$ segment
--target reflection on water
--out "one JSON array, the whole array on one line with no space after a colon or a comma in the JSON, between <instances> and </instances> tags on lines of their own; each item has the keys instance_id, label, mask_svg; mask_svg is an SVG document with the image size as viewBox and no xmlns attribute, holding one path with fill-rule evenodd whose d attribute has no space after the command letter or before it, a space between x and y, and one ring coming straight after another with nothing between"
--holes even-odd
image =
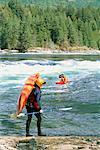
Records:
<instances>
[{"instance_id":1,"label":"reflection on water","mask_svg":"<svg viewBox=\"0 0 100 150\"><path fill-rule=\"evenodd\" d=\"M99 126L100 122L100 56L95 56L63 55L38 55L22 54L24 55L18 54L14 54L10 55L0 55L0 114L0 135L25 135L25 127L26 117L18 119L11 119L10 114L16 112L16 105L19 94L22 87L27 77L35 72L40 72L42 76L46 80L47 84L43 87L42 92L42 105L44 112L42 123L42 127L43 131L48 135L93 135L100 136L100 130ZM55 83L58 79L59 73L65 73L71 81L68 85L56 85ZM34 115L31 126L31 133L37 136L36 119ZM58 109L67 107L72 107L72 110L66 111L62 111Z\"/></svg>"}]
</instances>

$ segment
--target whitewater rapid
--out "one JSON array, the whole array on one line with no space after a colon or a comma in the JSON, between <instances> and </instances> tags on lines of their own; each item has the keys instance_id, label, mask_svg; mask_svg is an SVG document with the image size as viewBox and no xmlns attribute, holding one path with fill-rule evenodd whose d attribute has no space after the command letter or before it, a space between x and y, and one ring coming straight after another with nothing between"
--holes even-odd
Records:
<instances>
[{"instance_id":1,"label":"whitewater rapid","mask_svg":"<svg viewBox=\"0 0 100 150\"><path fill-rule=\"evenodd\" d=\"M16 59L18 60L12 59L8 59L8 58L0 60L0 110L1 108L0 115L0 131L1 135L25 135L25 123L26 117L18 120L13 120L8 116L16 111L16 106L19 95L22 88L27 77L35 73L39 72L42 77L46 80L46 85L42 89L42 106L44 110L48 111L48 114L44 114L48 117L43 118L43 126L42 124L43 130L48 133L46 134L53 135L93 135L100 136L100 130L99 126L100 122L100 59L94 59L96 60L78 58L72 57L74 58L63 58L62 60L60 55L55 58L46 57L38 59L36 55L36 58L30 59ZM58 79L59 74L61 74L64 73L68 77L71 82L69 84L60 86L56 85L55 83ZM69 112L58 111L59 108L64 108L66 107L72 107L72 110L68 111ZM36 135L36 130L35 117L32 123L32 132ZM91 56L92 59L95 56ZM25 108L24 111L25 113Z\"/></svg>"}]
</instances>

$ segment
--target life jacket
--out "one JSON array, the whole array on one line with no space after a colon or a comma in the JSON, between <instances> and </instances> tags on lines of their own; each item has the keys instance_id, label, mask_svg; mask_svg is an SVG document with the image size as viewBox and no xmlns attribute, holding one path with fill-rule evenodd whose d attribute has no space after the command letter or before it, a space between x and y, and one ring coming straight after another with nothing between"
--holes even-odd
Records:
<instances>
[{"instance_id":1,"label":"life jacket","mask_svg":"<svg viewBox=\"0 0 100 150\"><path fill-rule=\"evenodd\" d=\"M30 107L34 108L35 112L36 111L38 110L38 112L40 108L41 109L40 101L41 93L40 95L41 92L40 87L38 87L35 83L35 89L33 89L28 98L26 105L26 109L28 105L28 107ZM38 100L37 98L38 96Z\"/></svg>"},{"instance_id":2,"label":"life jacket","mask_svg":"<svg viewBox=\"0 0 100 150\"><path fill-rule=\"evenodd\" d=\"M18 104L17 108L19 113L22 112L23 109L26 104L28 98L31 92L35 87L34 88L35 83L38 78L36 75L33 75L31 76L26 80L25 85L24 85L18 100Z\"/></svg>"}]
</instances>

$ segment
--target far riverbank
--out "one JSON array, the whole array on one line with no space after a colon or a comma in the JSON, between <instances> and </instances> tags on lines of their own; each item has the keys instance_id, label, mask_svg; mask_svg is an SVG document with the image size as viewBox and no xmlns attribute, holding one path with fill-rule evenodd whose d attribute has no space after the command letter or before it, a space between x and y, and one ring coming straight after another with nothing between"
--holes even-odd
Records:
<instances>
[{"instance_id":1,"label":"far riverbank","mask_svg":"<svg viewBox=\"0 0 100 150\"><path fill-rule=\"evenodd\" d=\"M88 48L85 46L83 47L70 47L67 49L58 49L44 48L40 47L30 48L27 50L23 50L23 52L22 52L19 50L10 50L6 49L2 50L0 48L0 52L1 54L10 53L36 53L51 54L55 54L53 53L60 54L58 53L62 54L60 53L65 54L100 54L100 50L92 49L93 48Z\"/></svg>"}]
</instances>

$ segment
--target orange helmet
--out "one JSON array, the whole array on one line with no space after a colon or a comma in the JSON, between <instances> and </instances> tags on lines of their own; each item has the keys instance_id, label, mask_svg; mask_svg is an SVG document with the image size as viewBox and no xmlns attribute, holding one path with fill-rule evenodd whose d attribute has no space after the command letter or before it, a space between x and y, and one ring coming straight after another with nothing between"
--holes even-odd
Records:
<instances>
[{"instance_id":1,"label":"orange helmet","mask_svg":"<svg viewBox=\"0 0 100 150\"><path fill-rule=\"evenodd\" d=\"M38 78L36 82L37 85L41 88L43 84L45 84L47 83L43 80L45 79L39 78Z\"/></svg>"}]
</instances>

